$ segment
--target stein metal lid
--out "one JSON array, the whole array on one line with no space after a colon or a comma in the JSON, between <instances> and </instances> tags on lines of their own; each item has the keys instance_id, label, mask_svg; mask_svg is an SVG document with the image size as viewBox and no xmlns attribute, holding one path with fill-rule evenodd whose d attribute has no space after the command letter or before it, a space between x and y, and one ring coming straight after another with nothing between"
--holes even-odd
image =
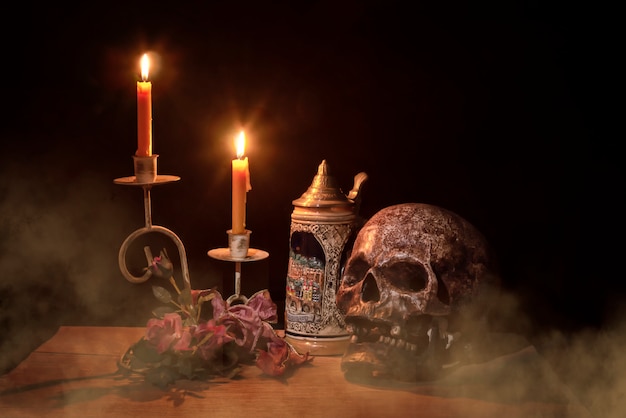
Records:
<instances>
[{"instance_id":1,"label":"stein metal lid","mask_svg":"<svg viewBox=\"0 0 626 418\"><path fill-rule=\"evenodd\" d=\"M328 166L324 159L318 167L318 171L308 189L297 199L292 202L294 206L305 207L313 207L320 208L325 207L352 206L354 202L341 192L340 188L337 186L336 181L329 173Z\"/></svg>"}]
</instances>

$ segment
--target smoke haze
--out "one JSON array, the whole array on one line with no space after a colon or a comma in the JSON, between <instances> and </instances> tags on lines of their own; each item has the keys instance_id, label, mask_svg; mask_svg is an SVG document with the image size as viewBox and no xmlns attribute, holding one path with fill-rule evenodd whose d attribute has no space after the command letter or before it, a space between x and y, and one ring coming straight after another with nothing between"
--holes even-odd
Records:
<instances>
[{"instance_id":1,"label":"smoke haze","mask_svg":"<svg viewBox=\"0 0 626 418\"><path fill-rule=\"evenodd\" d=\"M156 279L140 284L132 284L124 279L118 266L118 252L123 241L131 232L143 225L143 211L141 189L126 192L113 183L113 176L106 170L81 166L81 162L55 151L18 159L4 158L0 167L0 354L2 370L13 365L50 335L60 325L105 325L144 326L156 304L150 288ZM146 266L143 251L139 247L138 256L133 253L129 257L129 269L137 276L142 275L141 266ZM146 240L155 255L169 243L150 237ZM167 251L178 264L175 275L180 278L180 266L175 246Z\"/></svg>"}]
</instances>

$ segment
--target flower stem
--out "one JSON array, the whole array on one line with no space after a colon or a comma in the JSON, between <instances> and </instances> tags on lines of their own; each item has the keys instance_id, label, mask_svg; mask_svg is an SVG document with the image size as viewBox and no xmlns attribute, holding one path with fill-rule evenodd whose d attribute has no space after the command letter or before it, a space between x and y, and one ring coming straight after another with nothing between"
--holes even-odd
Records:
<instances>
[{"instance_id":1,"label":"flower stem","mask_svg":"<svg viewBox=\"0 0 626 418\"><path fill-rule=\"evenodd\" d=\"M178 287L173 277L174 276L170 276L169 280L176 291L179 295L181 294L181 290Z\"/></svg>"}]
</instances>

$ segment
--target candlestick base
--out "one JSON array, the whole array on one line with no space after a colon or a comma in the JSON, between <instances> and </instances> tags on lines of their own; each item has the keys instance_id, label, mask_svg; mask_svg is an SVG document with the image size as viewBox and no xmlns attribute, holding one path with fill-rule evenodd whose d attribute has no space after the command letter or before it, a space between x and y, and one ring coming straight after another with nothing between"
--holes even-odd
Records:
<instances>
[{"instance_id":1,"label":"candlestick base","mask_svg":"<svg viewBox=\"0 0 626 418\"><path fill-rule=\"evenodd\" d=\"M157 177L157 161L158 155L154 154L150 156L139 156L133 155L134 169L136 181L139 183L150 183L155 181Z\"/></svg>"},{"instance_id":2,"label":"candlestick base","mask_svg":"<svg viewBox=\"0 0 626 418\"><path fill-rule=\"evenodd\" d=\"M231 228L230 230L227 230L228 240L228 244L230 252L231 258L237 260L241 260L247 258L250 241L250 237L251 231L245 229L243 233L233 233Z\"/></svg>"}]
</instances>

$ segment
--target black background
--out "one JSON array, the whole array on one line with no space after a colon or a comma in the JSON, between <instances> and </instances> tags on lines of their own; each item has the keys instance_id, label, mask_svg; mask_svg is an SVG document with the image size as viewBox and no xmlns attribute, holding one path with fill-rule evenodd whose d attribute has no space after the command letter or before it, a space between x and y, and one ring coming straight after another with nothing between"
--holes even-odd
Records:
<instances>
[{"instance_id":1,"label":"black background","mask_svg":"<svg viewBox=\"0 0 626 418\"><path fill-rule=\"evenodd\" d=\"M142 189L113 184L115 178L133 175L132 156L136 148L136 91L139 57L148 50L158 58L153 73L154 152L158 155L159 173L181 176L181 181L152 189L153 223L172 229L185 243L193 287L230 287L234 266L208 258L208 249L226 246L226 231L230 226L230 161L234 156L232 137L242 127L246 129L253 191L248 194L247 225L252 231L252 246L270 252L269 260L243 265L243 293L268 288L281 311L284 297L292 202L306 190L323 158L346 194L357 172L367 172L360 215L367 217L392 203L427 202L455 211L480 229L496 249L501 264L506 302L501 323L536 340L557 330L568 338L583 331L619 328L620 309L625 289L622 267L624 191L621 134L614 130L617 118L616 35L610 10L571 3L515 2L448 3L436 6L407 2L190 2L133 4L95 1L71 9L52 3L32 10L20 5L3 14L2 115L0 165L0 328L4 353L26 353L59 324L144 325L156 303L149 286L156 283L131 284L122 277L117 262L119 246L129 233L143 225ZM6 355L9 367L21 354ZM140 250L137 267L144 261Z\"/></svg>"}]
</instances>

